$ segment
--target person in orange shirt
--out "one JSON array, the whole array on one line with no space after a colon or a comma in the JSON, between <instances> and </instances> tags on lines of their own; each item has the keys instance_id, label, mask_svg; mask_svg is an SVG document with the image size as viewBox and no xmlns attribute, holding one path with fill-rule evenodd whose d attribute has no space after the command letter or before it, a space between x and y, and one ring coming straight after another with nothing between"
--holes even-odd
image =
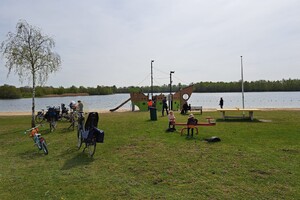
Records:
<instances>
[{"instance_id":1,"label":"person in orange shirt","mask_svg":"<svg viewBox=\"0 0 300 200\"><path fill-rule=\"evenodd\" d=\"M148 111L150 108L151 107L153 106L153 103L151 99L149 99L148 102Z\"/></svg>"}]
</instances>

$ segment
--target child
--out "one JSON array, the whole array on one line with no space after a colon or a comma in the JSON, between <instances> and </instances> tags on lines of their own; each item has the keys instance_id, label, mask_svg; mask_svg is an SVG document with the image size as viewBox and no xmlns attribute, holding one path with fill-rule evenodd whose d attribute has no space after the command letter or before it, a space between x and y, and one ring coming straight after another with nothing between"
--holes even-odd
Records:
<instances>
[{"instance_id":1,"label":"child","mask_svg":"<svg viewBox=\"0 0 300 200\"><path fill-rule=\"evenodd\" d=\"M170 111L168 115L169 125L169 129L167 130L173 131L177 130L175 128L175 116L173 111ZM172 125L172 129L171 127Z\"/></svg>"},{"instance_id":2,"label":"child","mask_svg":"<svg viewBox=\"0 0 300 200\"><path fill-rule=\"evenodd\" d=\"M194 118L194 115L192 114L190 114L187 122L187 125L196 125L198 122L198 120ZM194 128L192 128L188 127L187 132L188 130L187 138L190 137L189 134L191 128L191 137L193 137Z\"/></svg>"}]
</instances>

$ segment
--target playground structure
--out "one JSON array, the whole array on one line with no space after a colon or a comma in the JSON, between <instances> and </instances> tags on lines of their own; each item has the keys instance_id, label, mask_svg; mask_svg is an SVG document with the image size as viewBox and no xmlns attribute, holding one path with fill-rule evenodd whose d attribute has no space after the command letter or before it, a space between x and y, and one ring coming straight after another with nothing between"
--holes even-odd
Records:
<instances>
[{"instance_id":1,"label":"playground structure","mask_svg":"<svg viewBox=\"0 0 300 200\"><path fill-rule=\"evenodd\" d=\"M189 100L192 94L193 90L193 85L189 85L191 86L186 87L171 95L166 96L162 94L154 96L153 95L152 101L154 101L154 108L155 106L158 111L162 111L162 100L166 97L171 99L171 107L170 105L168 106L174 110L180 110L185 102ZM145 95L144 93L140 92L132 92L134 93L130 93L130 98L125 101L114 109L110 109L111 113L117 110L131 100L132 107L132 111L134 111L136 106L138 107L140 111L148 111L148 107L149 95Z\"/></svg>"}]
</instances>

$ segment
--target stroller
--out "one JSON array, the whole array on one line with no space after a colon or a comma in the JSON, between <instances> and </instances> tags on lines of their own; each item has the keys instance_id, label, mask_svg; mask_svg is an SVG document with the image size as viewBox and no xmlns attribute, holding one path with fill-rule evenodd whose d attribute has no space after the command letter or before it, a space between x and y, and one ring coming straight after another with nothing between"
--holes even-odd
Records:
<instances>
[{"instance_id":1,"label":"stroller","mask_svg":"<svg viewBox=\"0 0 300 200\"><path fill-rule=\"evenodd\" d=\"M104 131L97 128L99 119L98 113L96 112L90 112L88 115L87 119L84 126L83 127L84 119L80 120L79 118L78 131L78 145L77 143L78 151L81 147L83 142L84 144L85 142L85 148L83 149L83 153L88 148L88 152L91 157L94 155L96 148L96 144L99 143L103 143L104 141Z\"/></svg>"}]
</instances>

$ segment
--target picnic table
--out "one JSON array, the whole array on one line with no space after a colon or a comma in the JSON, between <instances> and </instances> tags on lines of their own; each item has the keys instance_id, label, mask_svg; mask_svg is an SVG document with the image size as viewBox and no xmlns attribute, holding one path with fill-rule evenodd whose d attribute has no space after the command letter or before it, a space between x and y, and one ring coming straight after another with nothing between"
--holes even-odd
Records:
<instances>
[{"instance_id":1,"label":"picnic table","mask_svg":"<svg viewBox=\"0 0 300 200\"><path fill-rule=\"evenodd\" d=\"M260 109L242 109L236 108L232 108L230 109L217 109L217 111L221 112L221 113L223 120L233 118L240 118L244 119L249 118L252 122L254 118L254 111L260 111ZM235 112L241 113L242 111L242 115L237 116L227 115L226 116L226 112L229 113L227 112L231 113L233 112L237 113ZM249 113L248 117L245 117L245 112L248 112Z\"/></svg>"}]
</instances>

